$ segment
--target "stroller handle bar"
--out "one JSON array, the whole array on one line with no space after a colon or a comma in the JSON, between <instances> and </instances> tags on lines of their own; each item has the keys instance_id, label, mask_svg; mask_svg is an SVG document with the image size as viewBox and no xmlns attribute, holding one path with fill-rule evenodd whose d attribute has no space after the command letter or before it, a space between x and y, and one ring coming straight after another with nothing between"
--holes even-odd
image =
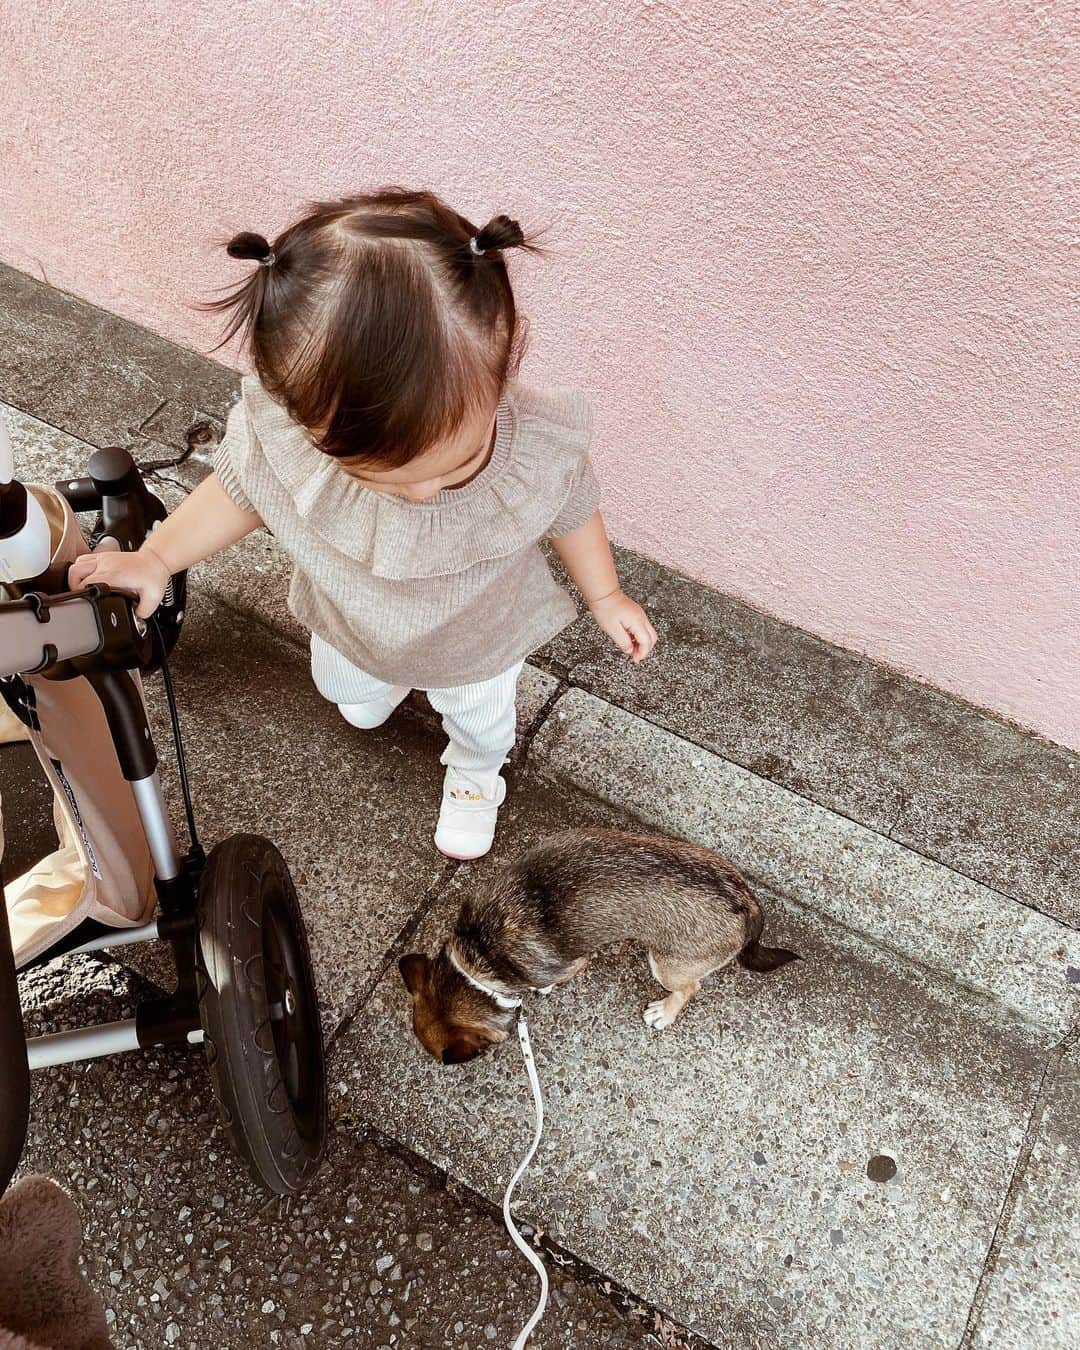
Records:
<instances>
[{"instance_id":1,"label":"stroller handle bar","mask_svg":"<svg viewBox=\"0 0 1080 1350\"><path fill-rule=\"evenodd\" d=\"M121 551L137 550L152 530L167 514L164 504L147 488L142 473L128 451L118 447L106 447L95 452L88 463L88 477L58 481L55 486L76 512L99 510L101 514L101 534L115 540Z\"/></svg>"},{"instance_id":2,"label":"stroller handle bar","mask_svg":"<svg viewBox=\"0 0 1080 1350\"><path fill-rule=\"evenodd\" d=\"M91 655L101 648L102 637L95 608L85 597L27 597L0 604L0 677L7 678L32 674L59 660L68 660Z\"/></svg>"},{"instance_id":3,"label":"stroller handle bar","mask_svg":"<svg viewBox=\"0 0 1080 1350\"><path fill-rule=\"evenodd\" d=\"M93 670L132 669L145 664L151 657L152 641L146 625L136 617L134 609L135 595L95 584L81 592L71 592L53 596L31 592L17 599L0 603L0 679L39 674L57 678L70 678Z\"/></svg>"},{"instance_id":4,"label":"stroller handle bar","mask_svg":"<svg viewBox=\"0 0 1080 1350\"><path fill-rule=\"evenodd\" d=\"M162 663L178 639L185 612L187 589L187 572L172 575L154 617L157 644L134 612L135 595L95 585L80 593L43 594L21 584L21 579L40 577L50 557L49 526L33 493L15 480L4 482L5 465L10 478L11 464L0 437L0 593L21 597L0 603L0 680L31 674L58 680L105 670L138 669L148 675ZM89 476L56 482L55 489L73 511L99 511L98 521L88 540L91 549L108 545L123 552L136 551L168 514L164 503L149 490L142 475L156 466L139 467L127 450L111 446L96 451L89 461ZM44 532L44 547L40 557L26 543L29 507L36 506Z\"/></svg>"}]
</instances>

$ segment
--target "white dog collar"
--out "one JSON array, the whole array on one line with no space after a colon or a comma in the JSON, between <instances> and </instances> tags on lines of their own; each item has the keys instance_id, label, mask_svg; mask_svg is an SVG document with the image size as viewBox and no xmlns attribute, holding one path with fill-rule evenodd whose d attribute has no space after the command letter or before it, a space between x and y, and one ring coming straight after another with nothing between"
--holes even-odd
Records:
<instances>
[{"instance_id":1,"label":"white dog collar","mask_svg":"<svg viewBox=\"0 0 1080 1350\"><path fill-rule=\"evenodd\" d=\"M447 954L450 962L454 968L470 986L492 999L500 1009L506 1011L518 1009L522 1004L522 998L518 995L508 995L480 981L462 966L453 950L448 950Z\"/></svg>"}]
</instances>

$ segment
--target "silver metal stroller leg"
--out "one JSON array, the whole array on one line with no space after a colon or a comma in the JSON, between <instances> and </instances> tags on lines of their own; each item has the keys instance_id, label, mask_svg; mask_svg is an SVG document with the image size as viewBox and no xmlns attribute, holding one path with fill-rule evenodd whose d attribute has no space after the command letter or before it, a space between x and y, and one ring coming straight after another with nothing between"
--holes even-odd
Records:
<instances>
[{"instance_id":1,"label":"silver metal stroller leg","mask_svg":"<svg viewBox=\"0 0 1080 1350\"><path fill-rule=\"evenodd\" d=\"M106 1023L95 1028L83 1028L32 1038L27 1041L27 1054L31 1070L103 1056L139 1048L135 1019Z\"/></svg>"},{"instance_id":2,"label":"silver metal stroller leg","mask_svg":"<svg viewBox=\"0 0 1080 1350\"><path fill-rule=\"evenodd\" d=\"M135 1018L31 1038L26 1043L29 1066L32 1070L101 1057L142 1048L138 1036ZM203 1039L203 1029L197 1028L188 1033L187 1040L190 1044L200 1044Z\"/></svg>"},{"instance_id":3,"label":"silver metal stroller leg","mask_svg":"<svg viewBox=\"0 0 1080 1350\"><path fill-rule=\"evenodd\" d=\"M69 950L68 954L95 952L121 946L133 945L146 941L157 940L161 937L157 920L148 924L132 928L118 928Z\"/></svg>"},{"instance_id":4,"label":"silver metal stroller leg","mask_svg":"<svg viewBox=\"0 0 1080 1350\"><path fill-rule=\"evenodd\" d=\"M176 842L165 804L158 771L154 770L148 777L130 782L159 880L168 881L178 876L180 871L180 860Z\"/></svg>"}]
</instances>

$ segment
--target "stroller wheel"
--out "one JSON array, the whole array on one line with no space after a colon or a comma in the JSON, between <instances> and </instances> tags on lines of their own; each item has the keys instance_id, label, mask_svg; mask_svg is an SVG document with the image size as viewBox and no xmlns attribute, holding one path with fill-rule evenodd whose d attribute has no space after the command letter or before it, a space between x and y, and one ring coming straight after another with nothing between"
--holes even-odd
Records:
<instances>
[{"instance_id":1,"label":"stroller wheel","mask_svg":"<svg viewBox=\"0 0 1080 1350\"><path fill-rule=\"evenodd\" d=\"M296 1193L315 1175L326 1149L327 1117L324 1057L319 1010L303 922L288 868L275 846L261 837L243 834L230 837L212 849L200 884L198 908L198 988L205 1049L221 1116L233 1146L248 1163L257 1180L277 1194Z\"/></svg>"}]
</instances>

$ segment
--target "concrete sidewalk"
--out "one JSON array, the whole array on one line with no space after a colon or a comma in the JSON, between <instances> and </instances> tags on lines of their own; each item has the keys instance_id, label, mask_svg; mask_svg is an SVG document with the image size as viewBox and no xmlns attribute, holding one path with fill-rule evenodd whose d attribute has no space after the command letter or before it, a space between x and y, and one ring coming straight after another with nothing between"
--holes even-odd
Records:
<instances>
[{"instance_id":1,"label":"concrete sidewalk","mask_svg":"<svg viewBox=\"0 0 1080 1350\"><path fill-rule=\"evenodd\" d=\"M258 539L200 573L176 669L197 801L208 841L242 827L270 834L291 861L309 923L325 1006L336 1117L335 1148L326 1177L293 1215L266 1213L216 1135L207 1080L196 1057L151 1054L38 1077L29 1165L51 1172L77 1195L92 1238L91 1271L112 1308L121 1345L505 1345L533 1290L491 1209L528 1134L528 1092L514 1048L455 1073L432 1064L414 1044L394 960L402 951L436 946L471 880L550 831L587 820L639 822L723 849L753 878L767 906L769 935L802 952L805 961L767 978L736 970L712 981L672 1032L648 1033L639 1014L655 988L638 951L608 952L575 983L529 1012L550 1122L521 1204L570 1271L539 1345L641 1344L646 1323L671 1345L677 1324L719 1347L1068 1347L1080 1340L1077 989L1075 757L943 697L762 621L632 558L627 563L662 624L666 662L630 675L579 625L543 655L524 683L520 750L495 858L467 868L445 863L429 844L438 795L438 733L421 706L409 706L375 736L350 733L310 688L300 636L279 607L283 564L271 541ZM88 447L28 415L39 411L95 440L122 439L88 397L71 413L59 407L28 339L8 378L23 462L47 480L81 466ZM70 975L53 966L27 982L35 1017L75 1021L90 1008L122 1007L139 975L87 962ZM210 398L188 386L167 442ZM133 376L129 422L145 407ZM154 416L171 428L168 397Z\"/></svg>"}]
</instances>

